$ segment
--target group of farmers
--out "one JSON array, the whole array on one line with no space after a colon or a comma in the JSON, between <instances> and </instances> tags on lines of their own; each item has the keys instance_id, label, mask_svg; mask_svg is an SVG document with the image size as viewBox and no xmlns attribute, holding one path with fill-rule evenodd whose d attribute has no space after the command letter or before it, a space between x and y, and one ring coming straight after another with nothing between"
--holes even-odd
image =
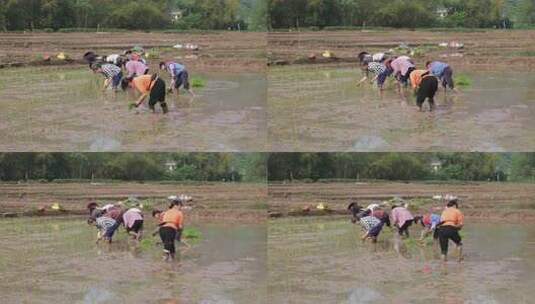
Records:
<instances>
[{"instance_id":1,"label":"group of farmers","mask_svg":"<svg viewBox=\"0 0 535 304\"><path fill-rule=\"evenodd\" d=\"M125 208L123 203L119 202L115 204L107 204L101 207L95 202L91 202L87 206L89 213L88 224L97 227L97 244L102 240L111 243L114 235L118 228L122 225L131 238L136 241L140 241L143 235L144 216L139 203L130 208ZM175 241L190 247L182 238L182 232L184 228L184 215L182 210L187 199L182 196L170 196L168 199L169 205L168 210L163 211L156 209L152 211L152 216L157 222L157 226L156 230L152 232L153 236L159 235L163 244L164 252L164 258L166 261L174 259L176 254Z\"/></svg>"},{"instance_id":2,"label":"group of farmers","mask_svg":"<svg viewBox=\"0 0 535 304\"><path fill-rule=\"evenodd\" d=\"M432 234L434 241L438 240L440 245L441 253L441 257L443 261L447 260L449 240L453 241L456 245L459 253L459 261L463 259L462 250L462 240L459 232L462 228L464 224L464 216L459 209L457 197L450 196L446 198L446 205L440 214L434 213L434 211L424 214L414 216L409 210L407 205L400 201L393 204L389 213L385 207L386 203L376 203L368 205L366 208L360 207L356 201L349 204L348 209L352 215L351 221L354 223L359 223L364 232L361 238L363 242L369 239L375 244L380 233L385 225L396 229L400 237L410 238L409 229L411 225L420 223L423 227L419 241L423 241L428 235Z\"/></svg>"},{"instance_id":3,"label":"group of farmers","mask_svg":"<svg viewBox=\"0 0 535 304\"><path fill-rule=\"evenodd\" d=\"M385 82L389 76L393 76L396 80L399 92L410 83L416 95L416 102L420 111L422 111L424 102L428 100L431 112L435 109L434 97L438 89L440 81L446 93L448 88L458 93L453 78L453 70L448 64L440 61L427 61L424 69L417 69L413 60L408 56L390 57L385 53L370 54L367 52L362 52L357 55L359 60L361 69L365 75L357 84L359 86L371 77L371 83L375 82L380 90L383 91Z\"/></svg>"},{"instance_id":4,"label":"group of farmers","mask_svg":"<svg viewBox=\"0 0 535 304\"><path fill-rule=\"evenodd\" d=\"M103 91L111 87L115 93L120 88L124 91L129 90L140 95L132 106L138 108L148 98L148 107L155 113L155 105L159 103L163 113L168 113L168 107L166 103L166 83L157 72L151 73L147 62L143 57L145 53L142 47L135 47L125 51L121 54L114 54L106 56L100 56L91 51L86 52L83 57L93 72L101 74L105 77ZM180 63L172 61L163 61L158 64L161 71L167 71L171 78L171 85L168 92L175 92L178 96L181 88L187 91L193 96L195 96L190 85L188 71L184 65Z\"/></svg>"}]
</instances>

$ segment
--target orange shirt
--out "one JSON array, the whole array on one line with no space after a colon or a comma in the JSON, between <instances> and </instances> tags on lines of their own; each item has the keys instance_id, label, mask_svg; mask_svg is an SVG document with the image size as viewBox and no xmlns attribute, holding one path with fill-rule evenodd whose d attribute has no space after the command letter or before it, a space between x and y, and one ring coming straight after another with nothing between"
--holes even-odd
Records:
<instances>
[{"instance_id":1,"label":"orange shirt","mask_svg":"<svg viewBox=\"0 0 535 304\"><path fill-rule=\"evenodd\" d=\"M166 211L164 212L162 218L162 222L165 224L161 227L170 227L176 229L182 229L183 227L183 213L179 210L173 208Z\"/></svg>"},{"instance_id":2,"label":"orange shirt","mask_svg":"<svg viewBox=\"0 0 535 304\"><path fill-rule=\"evenodd\" d=\"M459 209L458 209L454 207L447 207L442 213L441 218L441 222L443 222L443 226L462 226L464 223L464 216Z\"/></svg>"},{"instance_id":3,"label":"orange shirt","mask_svg":"<svg viewBox=\"0 0 535 304\"><path fill-rule=\"evenodd\" d=\"M414 70L410 75L410 81L413 88L414 89L415 89L420 86L421 83L423 78L422 75L428 72L427 70Z\"/></svg>"},{"instance_id":4,"label":"orange shirt","mask_svg":"<svg viewBox=\"0 0 535 304\"><path fill-rule=\"evenodd\" d=\"M151 84L151 81L152 75L143 75L141 76L135 77L132 81L132 86L142 94L148 93L151 90L155 83L153 80Z\"/></svg>"}]
</instances>

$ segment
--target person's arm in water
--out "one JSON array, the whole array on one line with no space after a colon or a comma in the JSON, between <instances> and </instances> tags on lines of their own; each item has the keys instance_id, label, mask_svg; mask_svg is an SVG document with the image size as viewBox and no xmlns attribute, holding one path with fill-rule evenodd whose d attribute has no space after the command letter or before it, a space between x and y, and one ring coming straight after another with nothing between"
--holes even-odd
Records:
<instances>
[{"instance_id":1,"label":"person's arm in water","mask_svg":"<svg viewBox=\"0 0 535 304\"><path fill-rule=\"evenodd\" d=\"M377 81L377 80L379 76L379 74L378 74L374 76L372 80L371 78L370 84L373 84L373 82Z\"/></svg>"},{"instance_id":2,"label":"person's arm in water","mask_svg":"<svg viewBox=\"0 0 535 304\"><path fill-rule=\"evenodd\" d=\"M103 89L103 91L106 91L109 86L111 82L111 79L110 78L106 78L104 82Z\"/></svg>"},{"instance_id":3,"label":"person's arm in water","mask_svg":"<svg viewBox=\"0 0 535 304\"><path fill-rule=\"evenodd\" d=\"M366 231L362 236L361 238L362 242L365 242L366 239L369 238L369 231Z\"/></svg>"},{"instance_id":4,"label":"person's arm in water","mask_svg":"<svg viewBox=\"0 0 535 304\"><path fill-rule=\"evenodd\" d=\"M369 72L367 69L364 71L365 75L357 84L357 86L359 86L367 80L369 76Z\"/></svg>"},{"instance_id":5,"label":"person's arm in water","mask_svg":"<svg viewBox=\"0 0 535 304\"><path fill-rule=\"evenodd\" d=\"M142 93L136 102L135 106L138 107L143 103L146 98L150 93L151 92L145 92L147 93Z\"/></svg>"}]
</instances>

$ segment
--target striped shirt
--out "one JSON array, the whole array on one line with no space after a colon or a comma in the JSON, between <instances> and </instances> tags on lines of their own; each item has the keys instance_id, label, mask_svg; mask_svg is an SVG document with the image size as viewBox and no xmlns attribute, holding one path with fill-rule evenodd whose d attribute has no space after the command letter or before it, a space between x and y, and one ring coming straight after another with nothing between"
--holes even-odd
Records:
<instances>
[{"instance_id":1,"label":"striped shirt","mask_svg":"<svg viewBox=\"0 0 535 304\"><path fill-rule=\"evenodd\" d=\"M104 64L101 66L102 72L102 73L106 78L110 79L116 76L123 71L118 66L111 64Z\"/></svg>"},{"instance_id":2,"label":"striped shirt","mask_svg":"<svg viewBox=\"0 0 535 304\"><path fill-rule=\"evenodd\" d=\"M367 71L376 75L379 75L385 72L386 68L386 66L380 63L376 62L370 62L367 67Z\"/></svg>"},{"instance_id":3,"label":"striped shirt","mask_svg":"<svg viewBox=\"0 0 535 304\"><path fill-rule=\"evenodd\" d=\"M102 216L96 219L96 227L101 230L106 231L116 223L117 222L113 219L109 217L105 216Z\"/></svg>"},{"instance_id":4,"label":"striped shirt","mask_svg":"<svg viewBox=\"0 0 535 304\"><path fill-rule=\"evenodd\" d=\"M362 217L359 222L365 231L369 231L374 227L377 225L378 225L382 222L380 220L373 216L364 216L366 217Z\"/></svg>"}]
</instances>

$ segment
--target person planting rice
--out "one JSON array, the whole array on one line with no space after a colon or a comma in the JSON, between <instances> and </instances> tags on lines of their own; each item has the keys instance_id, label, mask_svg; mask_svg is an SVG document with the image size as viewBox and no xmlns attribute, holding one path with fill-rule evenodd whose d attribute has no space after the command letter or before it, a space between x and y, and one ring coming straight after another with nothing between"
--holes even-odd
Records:
<instances>
[{"instance_id":1,"label":"person planting rice","mask_svg":"<svg viewBox=\"0 0 535 304\"><path fill-rule=\"evenodd\" d=\"M97 234L97 238L96 242L97 244L103 239L111 244L112 240L113 233L109 233L109 230L113 228L116 223L116 221L110 217L105 215L101 215L95 219L91 218L87 221L89 225L95 225L98 231Z\"/></svg>"},{"instance_id":2,"label":"person planting rice","mask_svg":"<svg viewBox=\"0 0 535 304\"><path fill-rule=\"evenodd\" d=\"M401 236L405 235L408 239L409 235L409 227L412 225L414 218L410 211L405 207L393 205L391 214L393 223L398 229L398 234Z\"/></svg>"},{"instance_id":3,"label":"person planting rice","mask_svg":"<svg viewBox=\"0 0 535 304\"><path fill-rule=\"evenodd\" d=\"M411 85L415 93L416 93L421 84L423 77L430 74L431 73L427 70L416 69L418 70L414 70L410 73L409 77Z\"/></svg>"},{"instance_id":4,"label":"person planting rice","mask_svg":"<svg viewBox=\"0 0 535 304\"><path fill-rule=\"evenodd\" d=\"M361 68L365 75L357 84L358 87L369 78L369 73L375 75L370 82L372 83L377 80L377 87L382 91L386 80L389 75L392 74L392 70L383 64L376 62L370 62L368 63L362 63Z\"/></svg>"},{"instance_id":5,"label":"person planting rice","mask_svg":"<svg viewBox=\"0 0 535 304\"><path fill-rule=\"evenodd\" d=\"M128 79L132 79L136 77L148 74L149 70L149 69L146 64L140 61L135 60L131 60L126 62L125 66L127 73L127 77Z\"/></svg>"},{"instance_id":6,"label":"person planting rice","mask_svg":"<svg viewBox=\"0 0 535 304\"><path fill-rule=\"evenodd\" d=\"M402 92L401 91L402 87L406 87L408 84L410 73L415 70L415 66L410 57L406 56L401 56L394 59L387 60L385 65L391 69L394 76L398 82L398 91Z\"/></svg>"},{"instance_id":7,"label":"person planting rice","mask_svg":"<svg viewBox=\"0 0 535 304\"><path fill-rule=\"evenodd\" d=\"M172 79L170 89L171 90L175 91L177 95L179 95L180 87L182 87L193 96L195 95L191 88L189 80L189 73L184 65L174 62L168 61L170 62L160 62L159 66L161 70L166 70L170 75Z\"/></svg>"},{"instance_id":8,"label":"person planting rice","mask_svg":"<svg viewBox=\"0 0 535 304\"><path fill-rule=\"evenodd\" d=\"M438 240L438 233L437 226L441 223L441 219L440 215L433 213L428 213L430 214L425 214L422 216L415 216L414 221L416 225L419 221L424 229L421 232L420 241L423 241L429 234L433 233L433 240Z\"/></svg>"},{"instance_id":9,"label":"person planting rice","mask_svg":"<svg viewBox=\"0 0 535 304\"><path fill-rule=\"evenodd\" d=\"M129 87L132 87L136 91L140 93L139 99L135 102L134 106L137 108L144 102L147 97L149 97L149 107L155 114L155 105L159 102L161 107L164 114L168 113L168 109L167 105L165 101L166 93L166 85L164 81L156 74L151 75L144 75L136 77L132 79L124 79L122 83L122 89L125 90Z\"/></svg>"},{"instance_id":10,"label":"person planting rice","mask_svg":"<svg viewBox=\"0 0 535 304\"><path fill-rule=\"evenodd\" d=\"M441 258L445 263L447 259L449 240L451 240L456 244L458 252L458 260L459 262L463 260L462 247L462 240L459 231L463 228L464 222L464 216L458 208L458 203L457 199L451 199L447 204L447 205L441 216L441 221L438 226L438 235L441 251Z\"/></svg>"},{"instance_id":11,"label":"person planting rice","mask_svg":"<svg viewBox=\"0 0 535 304\"><path fill-rule=\"evenodd\" d=\"M160 214L156 213L155 215L160 221L159 226L159 234L164 246L164 258L166 261L175 259L175 255L176 251L175 246L175 240L177 236L178 231L182 232L184 219L183 214L180 208L181 203L174 201L171 205L170 209Z\"/></svg>"},{"instance_id":12,"label":"person planting rice","mask_svg":"<svg viewBox=\"0 0 535 304\"><path fill-rule=\"evenodd\" d=\"M115 232L123 222L123 217L124 211L121 207L113 205L114 204L109 204L103 207L104 212L103 215L107 217L112 218L115 222L115 224L106 231L107 235L106 236L111 239L113 236Z\"/></svg>"},{"instance_id":13,"label":"person planting rice","mask_svg":"<svg viewBox=\"0 0 535 304\"><path fill-rule=\"evenodd\" d=\"M106 78L104 82L103 89L104 91L111 85L115 93L120 84L123 77L122 69L112 64L106 64L97 63L92 66L93 71L96 73L101 73Z\"/></svg>"},{"instance_id":14,"label":"person planting rice","mask_svg":"<svg viewBox=\"0 0 535 304\"><path fill-rule=\"evenodd\" d=\"M416 93L416 103L420 112L423 111L423 103L427 100L430 107L430 111L433 111L435 108L434 98L438 89L438 79L434 76L429 74L425 74L422 78Z\"/></svg>"},{"instance_id":15,"label":"person planting rice","mask_svg":"<svg viewBox=\"0 0 535 304\"><path fill-rule=\"evenodd\" d=\"M124 226L126 230L134 239L138 241L141 239L143 232L143 225L144 221L142 213L140 209L136 208L130 208L123 214L122 219L123 217Z\"/></svg>"},{"instance_id":16,"label":"person planting rice","mask_svg":"<svg viewBox=\"0 0 535 304\"><path fill-rule=\"evenodd\" d=\"M450 66L446 63L438 61L426 61L426 67L431 74L439 78L444 89L444 92L447 92L448 87L455 92L458 93L460 92L455 88L453 77L453 71Z\"/></svg>"},{"instance_id":17,"label":"person planting rice","mask_svg":"<svg viewBox=\"0 0 535 304\"><path fill-rule=\"evenodd\" d=\"M374 244L377 242L377 239L384 225L384 221L370 215L357 215L357 219L360 225L364 229L364 233L361 237L362 242L364 242L368 239L371 239Z\"/></svg>"}]
</instances>

